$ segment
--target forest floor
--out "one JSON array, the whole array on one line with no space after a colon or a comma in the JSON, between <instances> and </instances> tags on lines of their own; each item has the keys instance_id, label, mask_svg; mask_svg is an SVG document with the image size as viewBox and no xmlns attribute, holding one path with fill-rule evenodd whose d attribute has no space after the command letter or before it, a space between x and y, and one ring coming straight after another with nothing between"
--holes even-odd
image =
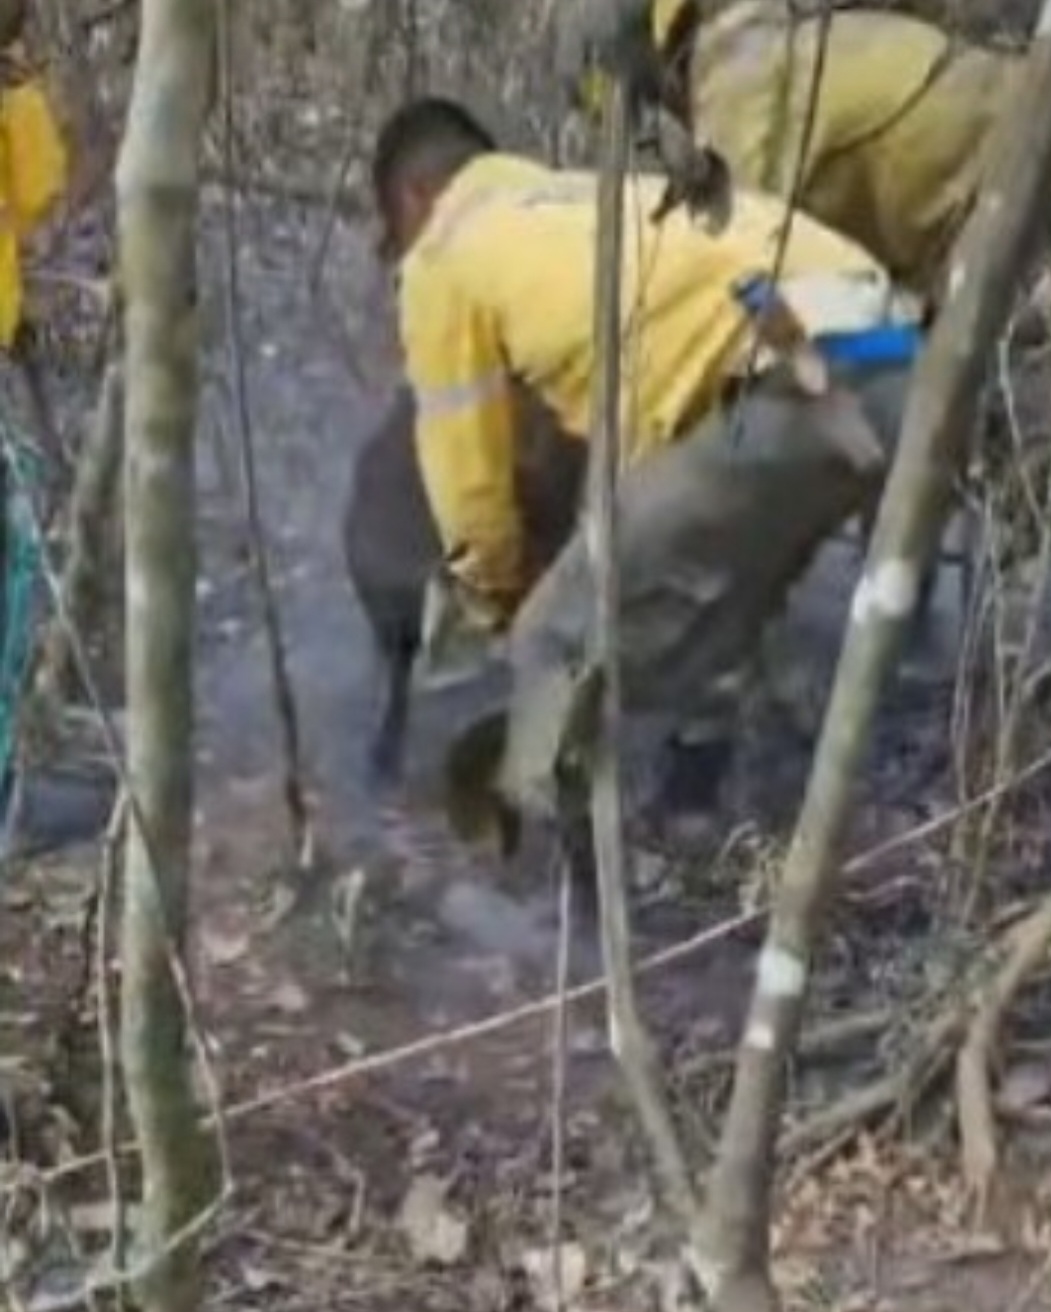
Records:
<instances>
[{"instance_id":1,"label":"forest floor","mask_svg":"<svg viewBox=\"0 0 1051 1312\"><path fill-rule=\"evenodd\" d=\"M412 775L401 798L379 809L362 783L361 755L377 688L368 633L343 571L338 523L357 448L381 412L391 371L389 323L361 241L337 229L318 300L306 276L324 216L262 200L248 210L243 237L243 334L266 521L289 648L321 854L281 916L274 897L294 883L281 785L281 758L263 633L244 542L221 324L221 229L210 205L205 236L206 399L200 446L199 772L192 961L208 1060L220 1090L234 1192L207 1238L208 1309L521 1309L552 1306L553 1221L558 1212L566 1307L671 1311L693 1305L607 1045L601 996L595 990L567 1010L565 1097L556 1094L557 887L538 844L509 870L459 850L443 830L433 788L445 734L493 691L468 687L422 693L413 727ZM999 1087L1015 1111L997 1203L979 1225L958 1176L950 1097L932 1099L921 1115L887 1116L831 1154L824 1137L797 1136L779 1185L775 1267L790 1308L1051 1310L1051 989L1038 982L1015 1021ZM964 874L948 856L947 832L877 851L955 805L949 733L959 627L953 571L945 571L934 646L885 698L854 816L850 868L815 979L804 1050L792 1073L789 1137L859 1086L902 1065L975 947L951 914ZM643 1008L658 1037L674 1107L699 1166L707 1161L729 1086L730 1060L762 930L765 881L789 829L806 776L807 750L782 724L763 721L750 734L715 838L694 854L638 852L633 906L638 958L656 958L641 984ZM14 871L0 888L0 1066L8 1157L44 1168L92 1152L98 1142L96 991L85 984L83 919L100 860L91 846ZM24 1170L0 1228L0 1271L32 1312L62 1306L107 1236L106 1179L98 1163L52 1180L50 1223ZM837 544L796 599L787 635L807 676L809 714L831 674L857 554ZM1006 867L1019 896L1038 886L1047 862L1047 780L1037 779L1018 804ZM572 933L572 983L600 972L594 935L583 925ZM552 1156L552 1129L564 1125L560 1172Z\"/></svg>"}]
</instances>

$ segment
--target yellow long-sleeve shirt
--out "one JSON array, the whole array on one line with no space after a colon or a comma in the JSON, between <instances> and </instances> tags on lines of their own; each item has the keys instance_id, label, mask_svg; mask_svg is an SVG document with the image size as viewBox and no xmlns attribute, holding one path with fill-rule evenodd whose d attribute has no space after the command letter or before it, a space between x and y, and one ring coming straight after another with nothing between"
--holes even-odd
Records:
<instances>
[{"instance_id":1,"label":"yellow long-sleeve shirt","mask_svg":"<svg viewBox=\"0 0 1051 1312\"><path fill-rule=\"evenodd\" d=\"M27 235L40 223L67 185L68 169L67 151L41 78L30 78L0 91L0 349L10 347L22 318L23 288L21 265L21 245Z\"/></svg>"},{"instance_id":2,"label":"yellow long-sleeve shirt","mask_svg":"<svg viewBox=\"0 0 1051 1312\"><path fill-rule=\"evenodd\" d=\"M864 245L899 279L923 295L937 294L946 256L972 204L985 169L995 117L1022 64L1018 57L953 41L936 27L899 13L851 10L835 14L831 24L808 152L800 171L800 203L809 214ZM756 0L738 0L717 17L702 23L695 34L691 74L693 120L698 133L721 151L738 183L788 197L795 182L818 50L819 22L810 19L790 29L783 7ZM682 0L656 0L654 19L657 36L665 35Z\"/></svg>"},{"instance_id":3,"label":"yellow long-sleeve shirt","mask_svg":"<svg viewBox=\"0 0 1051 1312\"><path fill-rule=\"evenodd\" d=\"M536 389L570 433L583 436L588 432L593 352L593 265L596 230L596 177L587 173L557 172L513 155L490 154L469 163L449 185L401 270L400 310L403 348L418 407L418 449L425 483L448 557L465 582L506 618L523 590L521 538L513 485L515 431L509 380L515 376ZM650 219L663 192L662 180L641 178L630 182L626 206L623 312L625 455L629 462L677 436L714 403L723 380L741 363L750 341L746 318L732 292L738 280L770 270L786 212L781 202L755 194L739 193L731 225L716 238L677 212L656 226ZM784 269L786 297L810 331L834 331L857 326L857 308L820 293L821 275L844 275L870 305L874 297L884 304L890 287L884 272L859 247L797 214ZM802 275L810 275L809 293L794 295Z\"/></svg>"}]
</instances>

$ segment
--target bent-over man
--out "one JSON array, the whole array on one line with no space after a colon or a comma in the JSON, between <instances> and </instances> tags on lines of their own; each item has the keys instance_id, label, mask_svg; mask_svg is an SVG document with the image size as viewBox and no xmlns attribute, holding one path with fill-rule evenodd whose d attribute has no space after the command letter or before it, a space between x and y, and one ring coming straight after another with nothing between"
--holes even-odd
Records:
<instances>
[{"instance_id":1,"label":"bent-over man","mask_svg":"<svg viewBox=\"0 0 1051 1312\"><path fill-rule=\"evenodd\" d=\"M657 179L632 179L626 205L624 285L624 471L620 493L622 665L628 707L673 714L672 761L705 793L715 738L724 743L737 685L763 629L824 539L879 492L919 337L917 308L894 297L887 273L858 246L801 215L792 227L778 302L786 332L765 342L753 373L753 309L765 299L785 209L779 200L742 190L726 230L714 237L678 212L652 220L663 187ZM388 250L399 260L400 316L407 371L418 405L417 452L455 588L473 622L492 633L507 630L513 685L501 788L516 806L543 810L552 804L558 758L577 679L586 666L594 606L583 537L578 531L542 579L524 574L520 516L514 500L512 379L536 390L568 433L587 438L594 353L592 334L597 178L586 172L560 172L500 150L485 129L457 104L427 98L404 106L382 129L374 157L374 183ZM829 374L828 387L814 384L814 358Z\"/></svg>"},{"instance_id":2,"label":"bent-over man","mask_svg":"<svg viewBox=\"0 0 1051 1312\"><path fill-rule=\"evenodd\" d=\"M555 11L565 72L571 76L586 69L589 49L599 60L613 58L618 34L643 21L649 23L650 51L660 63L652 77L666 106L723 156L739 184L798 199L806 212L865 247L902 283L936 302L940 298L950 249L971 209L989 161L995 117L1015 84L1023 60L1013 52L976 46L929 23L900 13L858 8L834 13L819 68L821 20L817 15L793 18L787 5L766 0L564 0ZM822 85L811 117L811 88L819 71Z\"/></svg>"}]
</instances>

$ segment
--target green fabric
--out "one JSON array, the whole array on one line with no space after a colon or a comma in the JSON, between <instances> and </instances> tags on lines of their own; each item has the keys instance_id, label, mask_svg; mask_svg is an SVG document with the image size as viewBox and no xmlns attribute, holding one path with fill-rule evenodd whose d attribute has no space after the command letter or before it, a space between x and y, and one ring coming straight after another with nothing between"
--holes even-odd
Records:
<instances>
[{"instance_id":1,"label":"green fabric","mask_svg":"<svg viewBox=\"0 0 1051 1312\"><path fill-rule=\"evenodd\" d=\"M36 583L40 562L40 546L31 502L32 490L42 478L42 458L33 448L13 436L9 422L2 420L5 428L3 457L8 464L7 492L3 509L7 524L7 549L5 565L3 636L0 646L0 778L6 786L12 769L16 743L18 714L31 651Z\"/></svg>"}]
</instances>

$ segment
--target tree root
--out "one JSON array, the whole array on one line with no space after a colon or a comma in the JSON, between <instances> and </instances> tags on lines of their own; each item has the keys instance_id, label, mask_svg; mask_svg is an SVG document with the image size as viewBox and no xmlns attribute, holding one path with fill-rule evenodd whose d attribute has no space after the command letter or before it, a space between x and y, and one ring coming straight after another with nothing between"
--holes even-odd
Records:
<instances>
[{"instance_id":1,"label":"tree root","mask_svg":"<svg viewBox=\"0 0 1051 1312\"><path fill-rule=\"evenodd\" d=\"M1016 995L1046 956L1051 943L1051 899L1050 895L1025 920L1014 926L1004 939L1005 960L984 997L979 1000L957 1060L957 1095L962 1173L974 1204L977 1223L984 1223L998 1165L998 1144L990 1075L996 1044L1005 1015Z\"/></svg>"}]
</instances>

